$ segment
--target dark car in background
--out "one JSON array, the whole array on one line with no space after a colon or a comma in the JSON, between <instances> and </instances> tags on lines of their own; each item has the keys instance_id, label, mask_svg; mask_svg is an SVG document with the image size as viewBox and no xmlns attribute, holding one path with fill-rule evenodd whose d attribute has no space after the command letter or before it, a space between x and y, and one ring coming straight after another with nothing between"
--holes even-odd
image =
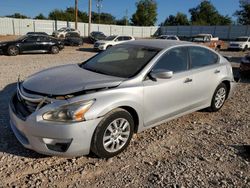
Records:
<instances>
[{"instance_id":1,"label":"dark car in background","mask_svg":"<svg viewBox=\"0 0 250 188\"><path fill-rule=\"evenodd\" d=\"M247 55L241 59L240 68L240 76L243 77L250 77L250 54Z\"/></svg>"},{"instance_id":2,"label":"dark car in background","mask_svg":"<svg viewBox=\"0 0 250 188\"><path fill-rule=\"evenodd\" d=\"M49 35L45 32L27 32L26 35L42 35L47 36Z\"/></svg>"},{"instance_id":3,"label":"dark car in background","mask_svg":"<svg viewBox=\"0 0 250 188\"><path fill-rule=\"evenodd\" d=\"M49 53L56 54L65 47L62 41L52 37L43 35L25 35L13 41L9 41L1 42L0 45L0 51L5 54L12 56L13 56L24 53Z\"/></svg>"},{"instance_id":4,"label":"dark car in background","mask_svg":"<svg viewBox=\"0 0 250 188\"><path fill-rule=\"evenodd\" d=\"M70 32L66 34L64 42L65 45L74 46L84 45L83 44L83 39L80 35L79 33L75 32Z\"/></svg>"},{"instance_id":5,"label":"dark car in background","mask_svg":"<svg viewBox=\"0 0 250 188\"><path fill-rule=\"evenodd\" d=\"M102 32L96 31L92 31L94 32L91 32L89 37L90 39L93 43L99 40L102 40L106 38L107 36Z\"/></svg>"}]
</instances>

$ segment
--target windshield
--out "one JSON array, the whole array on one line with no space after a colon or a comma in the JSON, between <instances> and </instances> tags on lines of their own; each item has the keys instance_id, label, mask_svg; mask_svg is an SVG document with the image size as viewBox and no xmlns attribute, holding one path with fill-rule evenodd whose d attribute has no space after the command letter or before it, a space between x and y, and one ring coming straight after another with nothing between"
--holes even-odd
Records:
<instances>
[{"instance_id":1,"label":"windshield","mask_svg":"<svg viewBox=\"0 0 250 188\"><path fill-rule=\"evenodd\" d=\"M17 40L19 41L24 39L28 36L26 35L24 35L16 39Z\"/></svg>"},{"instance_id":2,"label":"windshield","mask_svg":"<svg viewBox=\"0 0 250 188\"><path fill-rule=\"evenodd\" d=\"M117 36L109 36L105 38L105 40L110 41L114 40Z\"/></svg>"},{"instance_id":3,"label":"windshield","mask_svg":"<svg viewBox=\"0 0 250 188\"><path fill-rule=\"evenodd\" d=\"M247 42L248 38L237 38L236 41L241 42Z\"/></svg>"},{"instance_id":4,"label":"windshield","mask_svg":"<svg viewBox=\"0 0 250 188\"><path fill-rule=\"evenodd\" d=\"M62 28L57 31L61 32L67 30L65 29L67 28Z\"/></svg>"},{"instance_id":5,"label":"windshield","mask_svg":"<svg viewBox=\"0 0 250 188\"><path fill-rule=\"evenodd\" d=\"M194 42L203 42L204 41L204 37L202 36L197 36L195 37L194 37L191 39L193 43Z\"/></svg>"},{"instance_id":6,"label":"windshield","mask_svg":"<svg viewBox=\"0 0 250 188\"><path fill-rule=\"evenodd\" d=\"M159 51L158 49L151 48L126 44L127 45L121 45L114 47L111 48L99 54L81 65L82 68L95 72L107 75L125 78L129 78L137 74Z\"/></svg>"}]
</instances>

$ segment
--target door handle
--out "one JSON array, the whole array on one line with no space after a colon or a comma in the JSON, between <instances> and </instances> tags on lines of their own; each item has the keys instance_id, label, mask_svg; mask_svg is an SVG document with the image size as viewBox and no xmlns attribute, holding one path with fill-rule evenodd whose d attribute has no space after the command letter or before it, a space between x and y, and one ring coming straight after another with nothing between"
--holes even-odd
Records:
<instances>
[{"instance_id":1,"label":"door handle","mask_svg":"<svg viewBox=\"0 0 250 188\"><path fill-rule=\"evenodd\" d=\"M216 74L220 73L220 70L215 70L214 73Z\"/></svg>"},{"instance_id":2,"label":"door handle","mask_svg":"<svg viewBox=\"0 0 250 188\"><path fill-rule=\"evenodd\" d=\"M193 82L192 81L192 79L190 78L186 78L184 82L185 83Z\"/></svg>"}]
</instances>

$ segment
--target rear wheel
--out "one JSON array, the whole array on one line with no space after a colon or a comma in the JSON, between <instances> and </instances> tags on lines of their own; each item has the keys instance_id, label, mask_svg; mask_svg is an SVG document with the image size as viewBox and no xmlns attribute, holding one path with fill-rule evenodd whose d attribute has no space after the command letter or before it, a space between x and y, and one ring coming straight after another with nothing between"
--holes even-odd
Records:
<instances>
[{"instance_id":1,"label":"rear wheel","mask_svg":"<svg viewBox=\"0 0 250 188\"><path fill-rule=\"evenodd\" d=\"M114 110L107 114L104 118L99 124L96 129L92 139L91 150L98 156L102 158L109 158L114 156L122 152L128 146L133 134L134 128L134 122L132 116L125 110L119 108Z\"/></svg>"},{"instance_id":2,"label":"rear wheel","mask_svg":"<svg viewBox=\"0 0 250 188\"><path fill-rule=\"evenodd\" d=\"M224 104L227 97L228 91L228 90L225 84L223 83L221 83L216 89L213 96L210 108L209 107L210 111L215 112L221 109Z\"/></svg>"},{"instance_id":3,"label":"rear wheel","mask_svg":"<svg viewBox=\"0 0 250 188\"><path fill-rule=\"evenodd\" d=\"M15 46L9 46L7 51L8 55L13 56L15 56L19 54L19 49Z\"/></svg>"},{"instance_id":4,"label":"rear wheel","mask_svg":"<svg viewBox=\"0 0 250 188\"><path fill-rule=\"evenodd\" d=\"M59 48L56 46L52 46L51 49L51 53L54 54L58 54L59 52Z\"/></svg>"}]
</instances>

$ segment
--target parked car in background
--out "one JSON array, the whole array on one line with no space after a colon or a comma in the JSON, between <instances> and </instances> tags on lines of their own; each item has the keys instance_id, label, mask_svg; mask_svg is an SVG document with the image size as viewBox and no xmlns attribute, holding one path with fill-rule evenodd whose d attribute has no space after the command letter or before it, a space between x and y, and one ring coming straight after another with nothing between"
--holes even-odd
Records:
<instances>
[{"instance_id":1,"label":"parked car in background","mask_svg":"<svg viewBox=\"0 0 250 188\"><path fill-rule=\"evenodd\" d=\"M65 38L66 34L69 32L75 32L79 34L80 34L80 31L69 27L62 27L64 28L60 28L59 30L53 32L52 35L53 36L57 38Z\"/></svg>"},{"instance_id":2,"label":"parked car in background","mask_svg":"<svg viewBox=\"0 0 250 188\"><path fill-rule=\"evenodd\" d=\"M102 32L96 31L92 31L94 32L91 32L89 37L90 39L93 43L99 40L104 40L107 36Z\"/></svg>"},{"instance_id":3,"label":"parked car in background","mask_svg":"<svg viewBox=\"0 0 250 188\"><path fill-rule=\"evenodd\" d=\"M157 39L162 39L171 40L175 40L179 41L180 39L179 40L178 36L174 35L159 35L161 36L157 37Z\"/></svg>"},{"instance_id":4,"label":"parked car in background","mask_svg":"<svg viewBox=\"0 0 250 188\"><path fill-rule=\"evenodd\" d=\"M246 36L244 36L236 38L236 40L229 43L229 45L228 49L231 50L241 50L245 51L249 49L250 47L250 37Z\"/></svg>"},{"instance_id":5,"label":"parked car in background","mask_svg":"<svg viewBox=\"0 0 250 188\"><path fill-rule=\"evenodd\" d=\"M87 60L81 64L69 64L48 69L32 75L22 82L18 82L16 92L10 102L10 125L15 135L22 145L43 154L69 156L87 155L91 151L100 157L107 158L117 155L127 147L134 133L138 133L167 121L195 111L209 107L210 111L217 111L221 109L225 101L230 95L234 87L234 82L231 64L222 56L213 50L206 47L186 42L162 40L137 40L117 45Z\"/></svg>"},{"instance_id":6,"label":"parked car in background","mask_svg":"<svg viewBox=\"0 0 250 188\"><path fill-rule=\"evenodd\" d=\"M97 50L105 50L115 45L120 44L126 42L135 40L134 37L130 36L113 35L112 35L108 37L107 36L104 40L100 40L94 43L94 49Z\"/></svg>"},{"instance_id":7,"label":"parked car in background","mask_svg":"<svg viewBox=\"0 0 250 188\"><path fill-rule=\"evenodd\" d=\"M224 42L220 40L219 39L218 37L214 37L210 34L199 34L197 35L192 37L191 40L192 42L200 44L206 46L215 50L218 51L224 46Z\"/></svg>"},{"instance_id":8,"label":"parked car in background","mask_svg":"<svg viewBox=\"0 0 250 188\"><path fill-rule=\"evenodd\" d=\"M250 77L250 54L247 55L241 59L240 68L240 76L243 77Z\"/></svg>"},{"instance_id":9,"label":"parked car in background","mask_svg":"<svg viewBox=\"0 0 250 188\"><path fill-rule=\"evenodd\" d=\"M79 33L75 32L68 32L65 37L64 42L65 45L76 46L83 45L83 39L80 35Z\"/></svg>"},{"instance_id":10,"label":"parked car in background","mask_svg":"<svg viewBox=\"0 0 250 188\"><path fill-rule=\"evenodd\" d=\"M47 36L49 35L45 32L27 32L26 35L43 35Z\"/></svg>"},{"instance_id":11,"label":"parked car in background","mask_svg":"<svg viewBox=\"0 0 250 188\"><path fill-rule=\"evenodd\" d=\"M13 41L9 41L1 42L0 45L0 51L11 56L13 56L24 53L40 53L49 52L53 54L57 54L61 50L65 47L64 46L63 42L55 38L49 36L41 35L25 35Z\"/></svg>"}]
</instances>

